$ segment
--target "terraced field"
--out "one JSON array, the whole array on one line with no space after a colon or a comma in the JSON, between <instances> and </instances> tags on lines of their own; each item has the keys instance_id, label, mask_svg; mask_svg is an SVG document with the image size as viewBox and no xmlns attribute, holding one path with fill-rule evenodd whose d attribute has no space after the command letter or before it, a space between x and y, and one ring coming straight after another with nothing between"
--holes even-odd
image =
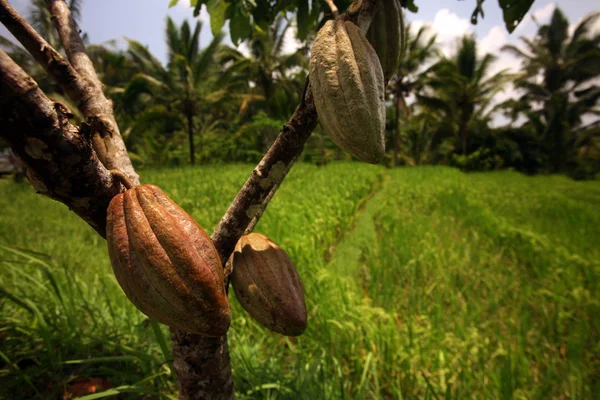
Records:
<instances>
[{"instance_id":1,"label":"terraced field","mask_svg":"<svg viewBox=\"0 0 600 400\"><path fill-rule=\"evenodd\" d=\"M600 394L600 182L575 182L559 176L532 178L509 172L468 175L442 166L391 170L357 163L342 163L319 167L300 164L293 169L257 227L287 251L303 278L309 312L309 329L296 340L270 333L248 318L230 293L233 319L229 337L237 398L280 399L530 399L596 399ZM0 399L54 398L75 393L92 382L105 392L86 397L153 398L176 398L176 384L170 368L168 330L148 320L127 301L113 277L104 242L65 207L35 194L29 186L0 182ZM142 172L144 181L159 185L210 232L253 167L232 165Z\"/></svg>"}]
</instances>

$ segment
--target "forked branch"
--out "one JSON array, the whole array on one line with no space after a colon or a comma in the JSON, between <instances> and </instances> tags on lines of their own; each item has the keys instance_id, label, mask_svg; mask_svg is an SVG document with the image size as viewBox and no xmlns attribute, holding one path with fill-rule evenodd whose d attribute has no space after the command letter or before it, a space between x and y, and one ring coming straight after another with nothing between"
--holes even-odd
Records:
<instances>
[{"instance_id":1,"label":"forked branch","mask_svg":"<svg viewBox=\"0 0 600 400\"><path fill-rule=\"evenodd\" d=\"M4 52L0 50L0 121L2 121L2 137L8 141L14 151L27 167L28 179L38 192L65 204L89 224L104 238L105 232L106 210L110 201L121 189L120 185L113 183L112 177L96 156L90 144L89 138L69 122L70 111L66 107L47 98L35 81Z\"/></svg>"},{"instance_id":2,"label":"forked branch","mask_svg":"<svg viewBox=\"0 0 600 400\"><path fill-rule=\"evenodd\" d=\"M281 183L302 151L305 143L316 126L318 118L310 87L307 81L306 91L293 115L283 128L278 137L246 182L215 229L211 237L221 257L221 262L225 265L237 242L244 233L249 233L249 228L256 224ZM211 338L186 333L175 329L171 329L174 359L174 367L177 372L181 399L232 399L234 395L230 367L224 368L229 362L229 354L226 338ZM369 25L380 0L363 0L354 14L343 16L347 19ZM226 275L231 272L226 270Z\"/></svg>"},{"instance_id":3,"label":"forked branch","mask_svg":"<svg viewBox=\"0 0 600 400\"><path fill-rule=\"evenodd\" d=\"M86 87L81 93L80 109L89 121L87 126L93 128L94 148L97 152L92 151L86 132L81 132L68 122L68 110L47 99L33 80L4 53L0 53L0 120L7 123L8 129L3 129L2 134L30 169L29 179L38 190L67 204L103 236L107 202L123 188L115 183L106 168L123 170L137 185L139 179L132 168L113 116L111 103L104 95L66 3L62 0L46 0L54 19L70 63ZM318 118L309 83L300 103L277 139L247 180L213 233L212 237L224 265L242 234L258 222L268 203L303 149L304 144L316 126ZM172 329L174 365L178 376L180 395L182 399L233 399L233 384L226 337L214 338L193 335ZM367 29L380 0L361 0L352 12L343 17L358 23L363 31ZM30 41L33 36L26 28Z\"/></svg>"},{"instance_id":4,"label":"forked branch","mask_svg":"<svg viewBox=\"0 0 600 400\"><path fill-rule=\"evenodd\" d=\"M81 94L82 101L80 109L94 130L92 138L94 148L100 159L108 169L118 169L124 172L135 184L139 184L139 177L133 168L113 113L112 102L105 97L102 84L98 78L92 62L86 52L85 47L67 4L64 0L46 0L49 9L69 61L80 77L85 83L85 89Z\"/></svg>"},{"instance_id":5,"label":"forked branch","mask_svg":"<svg viewBox=\"0 0 600 400\"><path fill-rule=\"evenodd\" d=\"M82 96L86 91L83 80L82 82L75 70L67 60L33 29L25 20L6 0L0 0L0 21L17 39L34 58L48 73L58 84L65 93L78 104L85 103L87 99ZM86 108L86 104L82 104L82 107Z\"/></svg>"}]
</instances>

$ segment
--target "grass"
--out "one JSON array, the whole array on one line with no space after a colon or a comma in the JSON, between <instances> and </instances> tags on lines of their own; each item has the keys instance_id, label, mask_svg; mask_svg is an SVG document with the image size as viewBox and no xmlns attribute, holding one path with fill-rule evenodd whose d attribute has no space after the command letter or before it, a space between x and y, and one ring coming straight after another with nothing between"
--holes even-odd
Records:
<instances>
[{"instance_id":1,"label":"grass","mask_svg":"<svg viewBox=\"0 0 600 400\"><path fill-rule=\"evenodd\" d=\"M271 333L246 316L231 293L232 321L229 337L237 397L243 399L526 399L596 399L600 394L600 206L600 182L575 182L559 176L527 177L511 172L467 174L441 166L391 170L354 163L339 163L322 168L300 164L293 169L257 227L287 251L303 278L309 313L309 328L300 338L287 338ZM63 206L35 194L30 187L0 181L0 398L23 399L75 395L82 383L96 382L101 392L89 397L150 398L176 398L176 384L170 365L168 330L148 320L127 301L114 279L103 240ZM253 167L233 165L143 172L144 181L158 184L210 232Z\"/></svg>"}]
</instances>

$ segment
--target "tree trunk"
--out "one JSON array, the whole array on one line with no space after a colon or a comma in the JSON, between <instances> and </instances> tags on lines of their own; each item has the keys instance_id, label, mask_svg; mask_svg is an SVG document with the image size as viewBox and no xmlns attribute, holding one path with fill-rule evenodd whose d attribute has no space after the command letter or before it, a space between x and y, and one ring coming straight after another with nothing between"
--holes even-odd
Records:
<instances>
[{"instance_id":1,"label":"tree trunk","mask_svg":"<svg viewBox=\"0 0 600 400\"><path fill-rule=\"evenodd\" d=\"M195 164L195 152L194 141L193 120L193 115L187 115L188 135L189 143L190 159L190 163L193 167Z\"/></svg>"},{"instance_id":2,"label":"tree trunk","mask_svg":"<svg viewBox=\"0 0 600 400\"><path fill-rule=\"evenodd\" d=\"M400 132L400 111L401 109L404 116L405 121L408 121L409 111L406 102L402 93L399 92L396 97L395 108L395 124L393 132L393 138L392 140L394 149L393 156L393 166L397 165L398 161L398 154L399 148L398 143Z\"/></svg>"},{"instance_id":3,"label":"tree trunk","mask_svg":"<svg viewBox=\"0 0 600 400\"><path fill-rule=\"evenodd\" d=\"M461 155L467 155L468 129L468 124L471 118L472 112L468 110L463 108L461 114L461 118L459 126L459 131L458 133L461 151Z\"/></svg>"}]
</instances>

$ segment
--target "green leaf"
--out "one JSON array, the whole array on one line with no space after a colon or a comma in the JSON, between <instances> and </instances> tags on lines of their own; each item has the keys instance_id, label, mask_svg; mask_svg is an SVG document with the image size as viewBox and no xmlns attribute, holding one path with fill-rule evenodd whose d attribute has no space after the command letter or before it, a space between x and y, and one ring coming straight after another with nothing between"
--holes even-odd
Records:
<instances>
[{"instance_id":1,"label":"green leaf","mask_svg":"<svg viewBox=\"0 0 600 400\"><path fill-rule=\"evenodd\" d=\"M169 4L169 8L175 6L178 2L180 0L171 0Z\"/></svg>"},{"instance_id":2,"label":"green leaf","mask_svg":"<svg viewBox=\"0 0 600 400\"><path fill-rule=\"evenodd\" d=\"M240 41L248 37L251 31L251 26L249 16L245 14L244 10L238 8L234 12L229 24L231 39L234 45L238 45Z\"/></svg>"},{"instance_id":3,"label":"green leaf","mask_svg":"<svg viewBox=\"0 0 600 400\"><path fill-rule=\"evenodd\" d=\"M297 33L298 39L302 41L306 39L309 31L309 25L308 0L298 0L297 23Z\"/></svg>"},{"instance_id":4,"label":"green leaf","mask_svg":"<svg viewBox=\"0 0 600 400\"><path fill-rule=\"evenodd\" d=\"M226 15L228 7L228 5L225 0L209 0L206 4L208 13L210 14L210 23L212 32L214 36L218 35L221 31L226 19Z\"/></svg>"},{"instance_id":5,"label":"green leaf","mask_svg":"<svg viewBox=\"0 0 600 400\"><path fill-rule=\"evenodd\" d=\"M166 361L168 361L172 371L173 369L173 365L171 361L172 357L168 347L166 339L161 329L159 323L154 320L150 319L150 323L153 331L158 342L164 357Z\"/></svg>"},{"instance_id":6,"label":"green leaf","mask_svg":"<svg viewBox=\"0 0 600 400\"><path fill-rule=\"evenodd\" d=\"M403 7L414 13L416 13L418 12L418 8L415 3L415 0L401 0L401 3L402 7Z\"/></svg>"},{"instance_id":7,"label":"green leaf","mask_svg":"<svg viewBox=\"0 0 600 400\"><path fill-rule=\"evenodd\" d=\"M475 25L478 23L478 17L481 16L481 18L484 18L484 13L483 8L482 6L485 0L477 0L477 5L471 17L471 23Z\"/></svg>"},{"instance_id":8,"label":"green leaf","mask_svg":"<svg viewBox=\"0 0 600 400\"><path fill-rule=\"evenodd\" d=\"M505 24L508 31L512 33L524 17L531 7L534 0L499 0L499 4L503 11Z\"/></svg>"}]
</instances>

